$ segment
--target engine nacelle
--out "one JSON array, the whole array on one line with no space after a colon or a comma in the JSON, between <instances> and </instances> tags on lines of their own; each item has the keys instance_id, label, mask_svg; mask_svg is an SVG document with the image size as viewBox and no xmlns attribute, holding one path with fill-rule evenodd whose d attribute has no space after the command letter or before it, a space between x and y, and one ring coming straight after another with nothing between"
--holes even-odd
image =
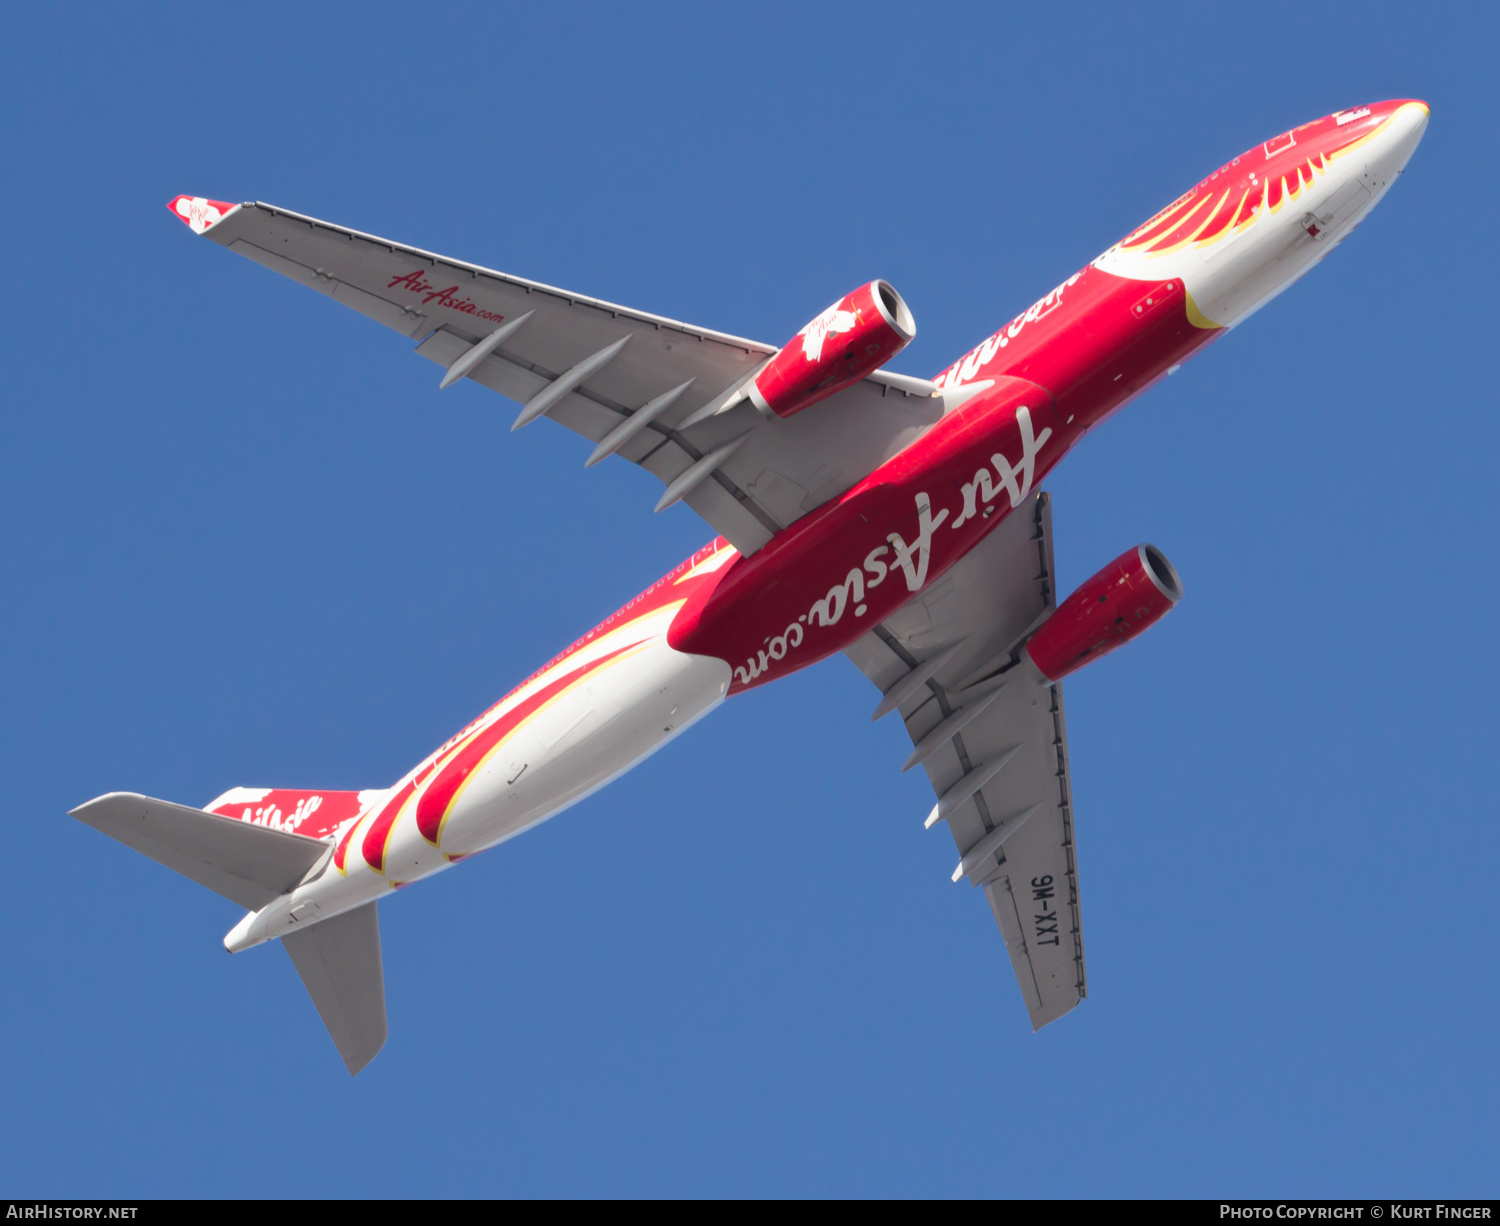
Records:
<instances>
[{"instance_id":1,"label":"engine nacelle","mask_svg":"<svg viewBox=\"0 0 1500 1226\"><path fill-rule=\"evenodd\" d=\"M751 383L747 394L760 410L786 419L867 376L891 359L914 338L916 327L911 313L897 292L884 281L872 281L842 298L804 327Z\"/></svg>"},{"instance_id":2,"label":"engine nacelle","mask_svg":"<svg viewBox=\"0 0 1500 1226\"><path fill-rule=\"evenodd\" d=\"M1121 555L1075 590L1031 637L1022 652L1045 678L1053 682L1117 648L1153 625L1175 606L1183 593L1179 576L1163 554L1152 545L1144 544Z\"/></svg>"}]
</instances>

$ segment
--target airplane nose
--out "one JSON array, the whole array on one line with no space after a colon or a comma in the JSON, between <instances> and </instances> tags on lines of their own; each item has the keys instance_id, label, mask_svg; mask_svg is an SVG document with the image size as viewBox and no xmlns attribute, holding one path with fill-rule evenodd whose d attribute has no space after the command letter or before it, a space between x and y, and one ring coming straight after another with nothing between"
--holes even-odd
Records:
<instances>
[{"instance_id":1,"label":"airplane nose","mask_svg":"<svg viewBox=\"0 0 1500 1226\"><path fill-rule=\"evenodd\" d=\"M1357 222L1380 200L1401 174L1426 131L1431 112L1426 102L1414 99L1395 99L1336 113L1332 118L1345 143L1331 148L1336 180L1343 180L1334 199L1343 203L1342 223ZM1341 221L1336 215L1330 228L1337 228Z\"/></svg>"},{"instance_id":2,"label":"airplane nose","mask_svg":"<svg viewBox=\"0 0 1500 1226\"><path fill-rule=\"evenodd\" d=\"M1391 173L1399 173L1406 165L1426 131L1430 116L1430 108L1424 101L1412 99L1401 99L1382 103L1376 110L1384 110L1390 115L1390 119L1376 140L1382 146L1380 160Z\"/></svg>"}]
</instances>

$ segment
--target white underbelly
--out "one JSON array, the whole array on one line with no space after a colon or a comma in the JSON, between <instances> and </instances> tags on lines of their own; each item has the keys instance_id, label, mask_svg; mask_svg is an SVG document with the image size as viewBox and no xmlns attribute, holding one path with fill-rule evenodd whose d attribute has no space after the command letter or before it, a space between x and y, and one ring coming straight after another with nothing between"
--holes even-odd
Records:
<instances>
[{"instance_id":1,"label":"white underbelly","mask_svg":"<svg viewBox=\"0 0 1500 1226\"><path fill-rule=\"evenodd\" d=\"M299 926L329 918L450 866L456 858L486 849L558 813L592 793L667 743L723 701L731 678L729 665L721 660L673 651L661 637L640 647L545 708L499 745L457 799L434 846L418 830L415 805L407 803L391 831L382 874L366 863L357 837L342 869L330 863L319 876L244 920L226 940L234 950L282 935Z\"/></svg>"},{"instance_id":2,"label":"white underbelly","mask_svg":"<svg viewBox=\"0 0 1500 1226\"><path fill-rule=\"evenodd\" d=\"M720 660L676 652L660 639L619 661L557 700L516 732L486 761L463 791L444 824L439 848L425 842L413 823L403 822L392 838L391 861L432 861L429 872L451 856L472 854L500 842L578 802L655 751L723 701L730 679L729 665Z\"/></svg>"}]
</instances>

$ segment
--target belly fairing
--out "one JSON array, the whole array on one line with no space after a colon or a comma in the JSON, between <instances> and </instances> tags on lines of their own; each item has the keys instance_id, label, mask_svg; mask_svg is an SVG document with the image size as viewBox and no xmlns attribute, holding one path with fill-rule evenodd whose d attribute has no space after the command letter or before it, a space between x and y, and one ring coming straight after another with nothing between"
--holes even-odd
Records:
<instances>
[{"instance_id":1,"label":"belly fairing","mask_svg":"<svg viewBox=\"0 0 1500 1226\"><path fill-rule=\"evenodd\" d=\"M1059 423L1046 390L1022 379L1001 379L990 389L947 415L920 439L835 500L805 517L755 554L728 567L721 581L685 605L669 630L669 643L680 651L726 659L734 670L731 693L787 675L845 647L905 604L982 539L1012 509L1026 499L1045 472L1064 453L1073 434Z\"/></svg>"}]
</instances>

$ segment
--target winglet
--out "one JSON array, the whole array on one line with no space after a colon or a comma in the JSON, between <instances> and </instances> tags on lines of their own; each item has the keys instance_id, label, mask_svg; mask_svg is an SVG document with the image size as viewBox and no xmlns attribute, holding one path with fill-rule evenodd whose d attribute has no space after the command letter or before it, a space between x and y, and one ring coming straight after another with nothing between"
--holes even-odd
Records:
<instances>
[{"instance_id":1,"label":"winglet","mask_svg":"<svg viewBox=\"0 0 1500 1226\"><path fill-rule=\"evenodd\" d=\"M238 205L196 197L180 195L169 202L167 207L197 234L202 234L229 215Z\"/></svg>"}]
</instances>

